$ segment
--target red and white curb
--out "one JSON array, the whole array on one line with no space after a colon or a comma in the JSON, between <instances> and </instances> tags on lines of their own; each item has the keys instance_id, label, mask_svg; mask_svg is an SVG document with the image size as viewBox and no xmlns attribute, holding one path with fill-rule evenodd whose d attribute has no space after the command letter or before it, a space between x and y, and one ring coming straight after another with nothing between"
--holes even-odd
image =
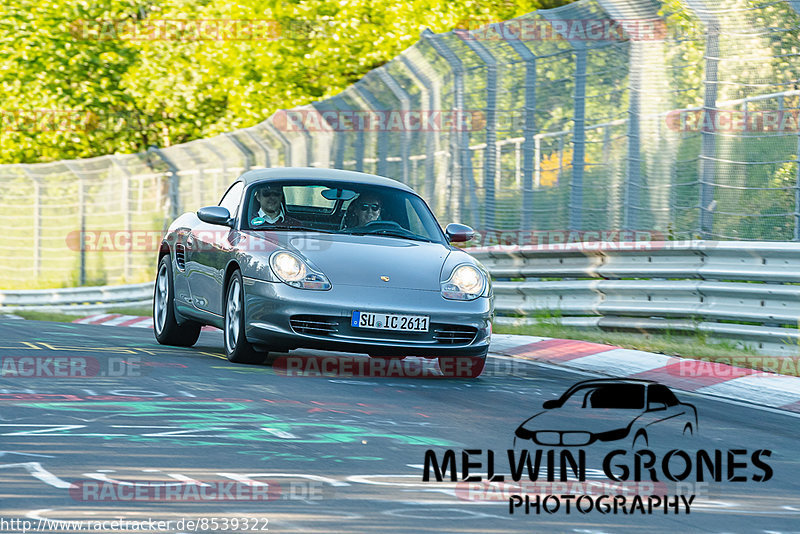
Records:
<instances>
[{"instance_id":1,"label":"red and white curb","mask_svg":"<svg viewBox=\"0 0 800 534\"><path fill-rule=\"evenodd\" d=\"M113 314L98 314L79 319L71 322L78 324L93 324L97 325L142 328L153 328L153 317ZM203 326L202 331L217 331L217 328L209 326Z\"/></svg>"},{"instance_id":2,"label":"red and white curb","mask_svg":"<svg viewBox=\"0 0 800 534\"><path fill-rule=\"evenodd\" d=\"M653 380L680 390L756 404L800 413L800 377L761 371L719 363L670 356L582 341L569 340L517 335L492 334L491 353L516 359L549 363L569 369L609 376ZM79 319L73 323L142 328L153 328L153 318L114 314L101 314ZM202 330L215 332L219 329L206 326Z\"/></svg>"},{"instance_id":3,"label":"red and white curb","mask_svg":"<svg viewBox=\"0 0 800 534\"><path fill-rule=\"evenodd\" d=\"M750 403L796 412L800 412L800 377L761 371L720 363L664 355L581 341L498 334L493 334L491 353L518 359L536 361L558 365L566 368L609 376L653 380L679 390ZM757 360L765 361L772 358L753 356Z\"/></svg>"}]
</instances>

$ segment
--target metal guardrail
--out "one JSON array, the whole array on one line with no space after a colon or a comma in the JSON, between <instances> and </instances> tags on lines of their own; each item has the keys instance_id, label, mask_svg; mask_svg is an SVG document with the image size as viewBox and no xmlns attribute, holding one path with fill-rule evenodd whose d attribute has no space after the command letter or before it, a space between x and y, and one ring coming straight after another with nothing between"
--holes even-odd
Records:
<instances>
[{"instance_id":1,"label":"metal guardrail","mask_svg":"<svg viewBox=\"0 0 800 534\"><path fill-rule=\"evenodd\" d=\"M505 325L530 324L543 320L532 316L548 313L565 326L648 331L701 332L713 338L737 341L760 352L784 355L800 355L800 243L695 241L691 242L581 243L524 247L499 247L467 250L489 269L494 279L496 322Z\"/></svg>"},{"instance_id":2,"label":"metal guardrail","mask_svg":"<svg viewBox=\"0 0 800 534\"><path fill-rule=\"evenodd\" d=\"M494 279L496 322L500 324L530 324L539 321L535 316L545 311L557 316L557 321L566 326L643 331L702 332L713 338L738 341L761 352L784 355L800 355L800 243L694 241L690 242L629 242L583 243L466 249L488 268ZM150 305L154 286L151 282L132 285L0 292L0 313L34 310L82 313L106 310L113 307Z\"/></svg>"},{"instance_id":3,"label":"metal guardrail","mask_svg":"<svg viewBox=\"0 0 800 534\"><path fill-rule=\"evenodd\" d=\"M152 302L154 286L154 282L116 286L97 286L42 290L24 290L0 291L0 313L13 313L19 311L57 311L63 313L81 313L105 311L110 308L117 307L149 306Z\"/></svg>"}]
</instances>

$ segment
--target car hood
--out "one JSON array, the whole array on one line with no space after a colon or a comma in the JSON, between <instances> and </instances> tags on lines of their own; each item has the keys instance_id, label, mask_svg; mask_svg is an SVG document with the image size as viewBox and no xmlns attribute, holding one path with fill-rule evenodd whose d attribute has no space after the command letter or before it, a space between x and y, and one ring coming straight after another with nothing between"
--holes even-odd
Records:
<instances>
[{"instance_id":1,"label":"car hood","mask_svg":"<svg viewBox=\"0 0 800 534\"><path fill-rule=\"evenodd\" d=\"M307 259L312 266L325 274L333 285L354 285L370 287L386 287L440 291L440 272L451 250L442 244L415 241L379 236L358 236L338 234L317 234L294 232L275 232L260 234L247 232L254 238L266 239ZM389 282L382 281L380 276L389 276Z\"/></svg>"},{"instance_id":2,"label":"car hood","mask_svg":"<svg viewBox=\"0 0 800 534\"><path fill-rule=\"evenodd\" d=\"M628 427L641 413L641 410L618 409L562 408L541 412L524 422L517 430L517 437L530 437L530 432L545 431L582 431L594 433L602 433Z\"/></svg>"}]
</instances>

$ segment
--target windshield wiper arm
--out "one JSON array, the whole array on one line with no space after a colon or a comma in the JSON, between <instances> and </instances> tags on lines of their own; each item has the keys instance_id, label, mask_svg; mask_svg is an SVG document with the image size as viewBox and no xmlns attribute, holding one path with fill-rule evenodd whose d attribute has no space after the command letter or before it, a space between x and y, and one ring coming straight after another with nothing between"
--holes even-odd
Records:
<instances>
[{"instance_id":1,"label":"windshield wiper arm","mask_svg":"<svg viewBox=\"0 0 800 534\"><path fill-rule=\"evenodd\" d=\"M406 234L396 233L386 230L379 230L372 232L350 232L350 235L377 235L400 238L405 239L417 241L428 242L434 242L427 238L422 237L415 234Z\"/></svg>"},{"instance_id":2,"label":"windshield wiper arm","mask_svg":"<svg viewBox=\"0 0 800 534\"><path fill-rule=\"evenodd\" d=\"M293 225L271 225L266 226L251 229L256 230L291 230L324 233L330 234L335 232L329 230L319 229L310 227Z\"/></svg>"}]
</instances>

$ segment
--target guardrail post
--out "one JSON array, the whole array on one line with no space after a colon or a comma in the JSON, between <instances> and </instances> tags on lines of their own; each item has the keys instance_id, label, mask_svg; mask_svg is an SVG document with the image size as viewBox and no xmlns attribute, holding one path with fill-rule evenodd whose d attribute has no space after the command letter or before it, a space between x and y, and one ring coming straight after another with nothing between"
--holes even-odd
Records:
<instances>
[{"instance_id":1,"label":"guardrail post","mask_svg":"<svg viewBox=\"0 0 800 534\"><path fill-rule=\"evenodd\" d=\"M518 39L511 38L504 41L525 61L526 68L524 85L525 93L525 119L523 131L524 138L523 145L522 184L523 194L521 216L521 227L524 231L534 227L533 220L534 185L538 188L540 179L539 158L540 144L535 137L536 131L535 121L537 72L536 55Z\"/></svg>"},{"instance_id":2,"label":"guardrail post","mask_svg":"<svg viewBox=\"0 0 800 534\"><path fill-rule=\"evenodd\" d=\"M484 172L484 215L482 223L485 228L494 228L495 218L495 195L498 155L497 136L496 132L497 118L497 60L486 48L483 44L470 37L468 32L460 32L455 33L462 37L463 41L481 60L486 66L486 132L483 168Z\"/></svg>"}]
</instances>

